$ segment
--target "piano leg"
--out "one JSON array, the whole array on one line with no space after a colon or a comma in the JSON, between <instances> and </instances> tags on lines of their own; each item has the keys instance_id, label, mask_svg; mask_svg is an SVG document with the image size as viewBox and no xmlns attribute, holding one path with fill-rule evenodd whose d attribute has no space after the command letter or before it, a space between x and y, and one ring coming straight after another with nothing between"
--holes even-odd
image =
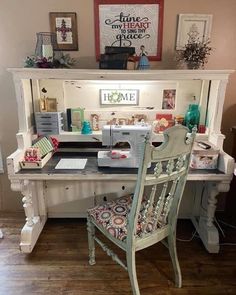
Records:
<instances>
[{"instance_id":1,"label":"piano leg","mask_svg":"<svg viewBox=\"0 0 236 295\"><path fill-rule=\"evenodd\" d=\"M204 191L203 198L201 203L203 208L200 209L200 213L199 217L192 217L192 221L205 247L209 253L218 253L220 248L219 241L219 234L217 229L214 224L215 213L217 201L217 195L221 192L227 192L230 188L230 181L228 182L207 182L206 185L207 189Z\"/></svg>"},{"instance_id":2,"label":"piano leg","mask_svg":"<svg viewBox=\"0 0 236 295\"><path fill-rule=\"evenodd\" d=\"M22 202L26 217L26 222L21 232L21 236L20 247L21 251L25 253L30 253L33 249L44 226L46 222L47 218L46 205L45 205L43 181L31 181L25 180L23 181L12 181L11 186L12 190L21 192L23 196Z\"/></svg>"}]
</instances>

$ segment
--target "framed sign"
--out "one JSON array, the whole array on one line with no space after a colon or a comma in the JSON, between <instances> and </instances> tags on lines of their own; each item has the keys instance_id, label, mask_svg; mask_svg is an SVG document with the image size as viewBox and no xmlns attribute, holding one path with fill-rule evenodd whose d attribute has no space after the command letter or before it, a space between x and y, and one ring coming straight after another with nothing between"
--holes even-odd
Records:
<instances>
[{"instance_id":1,"label":"framed sign","mask_svg":"<svg viewBox=\"0 0 236 295\"><path fill-rule=\"evenodd\" d=\"M176 90L177 89L164 89L163 92L162 109L171 109L171 110L175 109Z\"/></svg>"},{"instance_id":2,"label":"framed sign","mask_svg":"<svg viewBox=\"0 0 236 295\"><path fill-rule=\"evenodd\" d=\"M201 42L203 42L207 41L210 37L212 22L212 15L200 14L179 14L178 25L178 29L176 43L176 50L182 50L187 43L190 36L193 37Z\"/></svg>"},{"instance_id":3,"label":"framed sign","mask_svg":"<svg viewBox=\"0 0 236 295\"><path fill-rule=\"evenodd\" d=\"M139 90L135 89L136 90L124 89L118 89L120 90L114 89L101 89L100 92L100 104L103 105L136 105L138 104L139 94Z\"/></svg>"},{"instance_id":4,"label":"framed sign","mask_svg":"<svg viewBox=\"0 0 236 295\"><path fill-rule=\"evenodd\" d=\"M72 51L78 50L78 41L77 24L76 13L70 12L50 12L49 15L51 32L55 33L56 35L56 45L55 50Z\"/></svg>"},{"instance_id":5,"label":"framed sign","mask_svg":"<svg viewBox=\"0 0 236 295\"><path fill-rule=\"evenodd\" d=\"M161 60L162 46L163 16L163 5L164 0L94 0L95 28L96 58L99 60L100 54L104 53L105 46L135 47L136 55L141 55L142 53L141 47L145 47L145 50L150 60Z\"/></svg>"}]
</instances>

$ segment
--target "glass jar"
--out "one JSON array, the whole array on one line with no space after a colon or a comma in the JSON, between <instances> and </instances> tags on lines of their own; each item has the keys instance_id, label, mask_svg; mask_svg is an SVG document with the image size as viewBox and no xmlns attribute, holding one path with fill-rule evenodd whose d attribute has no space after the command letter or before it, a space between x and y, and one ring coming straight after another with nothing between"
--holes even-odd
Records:
<instances>
[{"instance_id":1,"label":"glass jar","mask_svg":"<svg viewBox=\"0 0 236 295\"><path fill-rule=\"evenodd\" d=\"M45 58L48 60L52 60L53 58L56 42L56 37L55 33L41 32L40 32L36 34L37 36L37 41L35 50L35 54L36 56L41 58Z\"/></svg>"},{"instance_id":2,"label":"glass jar","mask_svg":"<svg viewBox=\"0 0 236 295\"><path fill-rule=\"evenodd\" d=\"M200 115L199 106L196 104L191 104L190 103L189 108L185 115L184 122L185 126L187 126L188 127L191 132L193 128L195 126L199 126Z\"/></svg>"}]
</instances>

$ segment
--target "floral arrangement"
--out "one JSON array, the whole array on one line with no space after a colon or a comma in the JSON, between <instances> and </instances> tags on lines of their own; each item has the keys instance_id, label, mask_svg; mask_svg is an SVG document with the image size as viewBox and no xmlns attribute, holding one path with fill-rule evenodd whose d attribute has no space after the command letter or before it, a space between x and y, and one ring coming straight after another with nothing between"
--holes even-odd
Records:
<instances>
[{"instance_id":1,"label":"floral arrangement","mask_svg":"<svg viewBox=\"0 0 236 295\"><path fill-rule=\"evenodd\" d=\"M37 55L27 56L27 57L24 62L26 64L23 66L27 67L40 68L71 68L75 63L76 65L76 59L72 58L71 58L69 54L65 54L61 53L60 56L52 58L41 57L35 56Z\"/></svg>"},{"instance_id":2,"label":"floral arrangement","mask_svg":"<svg viewBox=\"0 0 236 295\"><path fill-rule=\"evenodd\" d=\"M202 41L198 40L200 39L192 38L190 37L187 44L184 47L184 49L178 52L177 59L178 61L182 61L186 63L188 67L189 68L193 69L204 68L204 64L208 62L208 58L212 50L212 48L210 45L210 40Z\"/></svg>"}]
</instances>

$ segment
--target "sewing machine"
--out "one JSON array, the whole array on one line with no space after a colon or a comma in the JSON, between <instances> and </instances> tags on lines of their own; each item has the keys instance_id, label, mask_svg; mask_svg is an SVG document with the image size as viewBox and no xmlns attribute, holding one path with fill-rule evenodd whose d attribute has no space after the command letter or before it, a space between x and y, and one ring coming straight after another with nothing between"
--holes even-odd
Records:
<instances>
[{"instance_id":1,"label":"sewing machine","mask_svg":"<svg viewBox=\"0 0 236 295\"><path fill-rule=\"evenodd\" d=\"M98 151L98 166L118 167L129 168L138 168L142 154L143 143L146 136L151 136L151 126L144 123L137 125L107 125L103 126L102 133L102 144L108 146L109 146L109 150L103 151ZM111 149L114 145L119 143L128 143L131 147L128 149Z\"/></svg>"}]
</instances>

